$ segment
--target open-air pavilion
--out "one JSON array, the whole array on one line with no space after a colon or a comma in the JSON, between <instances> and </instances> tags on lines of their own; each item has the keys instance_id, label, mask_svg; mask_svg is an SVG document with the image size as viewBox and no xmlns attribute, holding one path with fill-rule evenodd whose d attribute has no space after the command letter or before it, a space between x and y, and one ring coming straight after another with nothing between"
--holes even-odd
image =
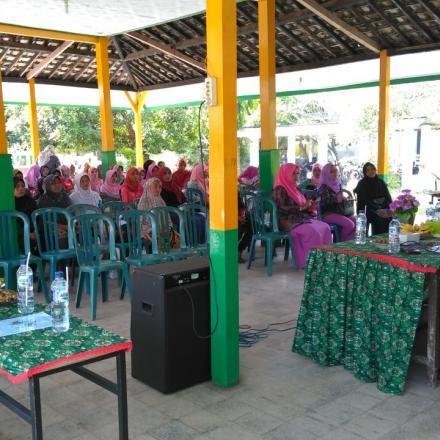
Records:
<instances>
[{"instance_id":1,"label":"open-air pavilion","mask_svg":"<svg viewBox=\"0 0 440 440\"><path fill-rule=\"evenodd\" d=\"M427 415L439 397L437 390L423 389L423 379L416 375L412 392L398 415L391 408L394 404L379 398L369 386L346 381L342 371L333 374L338 391L325 386L327 371L303 361L291 361L290 354L266 344L258 355L245 355L241 376L242 383L234 395L226 390L240 382L239 337L239 273L235 257L237 246L237 199L236 78L260 74L261 126L260 179L262 189L271 189L280 162L276 142L275 74L376 58L380 58L380 96L378 162L379 174L386 177L390 73L390 63L393 55L440 49L440 6L438 1L369 0L338 1L290 0L229 1L211 0L204 2L177 1L173 2L118 2L79 7L67 1L41 5L25 2L13 5L1 0L0 34L0 159L1 210L13 210L12 164L7 145L1 89L1 82L28 82L31 137L34 158L39 154L38 123L36 113L35 84L49 84L99 88L102 140L102 159L104 171L115 161L112 127L110 89L124 90L135 114L137 164L143 163L141 123L143 104L149 90L199 82L208 77L216 91L216 100L209 108L209 158L210 193L215 194L210 203L210 258L216 281L210 294L218 300L218 326L212 338L212 382L227 389L204 387L180 396L174 401L149 393L134 400L131 406L159 406L158 420L167 411L173 415L163 420L164 430L154 420L155 432L147 427L134 432L137 438L267 438L380 438L395 430L395 438L409 438L427 422L427 438L436 438L433 418L417 418L425 404ZM273 372L266 383L263 378L279 359L279 365L273 369L285 380L293 380L295 367L301 370L301 382L307 382L309 367L323 390L309 390L296 381L304 403L297 411L287 402L295 387L283 385ZM276 288L284 290L281 309L285 306L292 280L302 285L302 275L282 270ZM211 407L207 420L217 411L222 413L223 427L217 419L204 432L196 413L202 406ZM115 438L115 433L97 429L76 431L72 426L71 438ZM243 289L252 310L259 301L266 303L262 294L255 304L249 294L258 286L251 278ZM345 416L339 416L338 409L330 400L340 398ZM136 417L130 422L142 424L145 420L142 411L136 409ZM106 320L113 330L127 332L128 326L113 324ZM405 434L405 416L417 419ZM266 422L262 428L257 417L248 416L255 409ZM233 421L240 419L249 430L240 431ZM250 404L242 405L240 389L246 393ZM5 431L5 438L27 438L21 431L16 437ZM290 431L280 429L298 416ZM345 430L342 425L356 418L353 428ZM310 408L319 416L312 418L305 415ZM110 313L114 319L121 306L115 306ZM53 438L58 438L63 428L53 430ZM256 396L250 388L255 385L259 389ZM138 390L135 380L128 386ZM290 319L290 315L282 314L281 320ZM96 395L90 400L96 402L102 396ZM320 414L318 402L325 407ZM357 392L363 397L356 403ZM380 418L381 408L387 416ZM259 274L255 280L266 280ZM261 387L254 382L261 379Z\"/></svg>"}]
</instances>

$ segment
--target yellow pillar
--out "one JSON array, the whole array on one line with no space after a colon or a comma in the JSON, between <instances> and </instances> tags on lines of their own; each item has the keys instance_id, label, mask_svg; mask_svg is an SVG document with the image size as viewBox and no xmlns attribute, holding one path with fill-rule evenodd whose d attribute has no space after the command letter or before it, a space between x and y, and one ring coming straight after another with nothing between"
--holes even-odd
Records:
<instances>
[{"instance_id":1,"label":"yellow pillar","mask_svg":"<svg viewBox=\"0 0 440 440\"><path fill-rule=\"evenodd\" d=\"M271 190L277 172L279 168L279 151L277 150L276 127L276 82L275 78L276 68L275 35L275 0L258 0L259 51L260 94L261 124L260 176L260 185L263 190Z\"/></svg>"},{"instance_id":2,"label":"yellow pillar","mask_svg":"<svg viewBox=\"0 0 440 440\"><path fill-rule=\"evenodd\" d=\"M135 121L135 128L136 150L136 167L142 167L144 162L143 150L142 139L142 115L143 105L147 96L148 91L140 92L135 92L134 100L127 90L125 93L129 101L131 106L134 113Z\"/></svg>"},{"instance_id":3,"label":"yellow pillar","mask_svg":"<svg viewBox=\"0 0 440 440\"><path fill-rule=\"evenodd\" d=\"M237 238L238 234L237 151L237 102L236 81L237 77L236 22L236 0L206 0L207 56L207 68L209 77L215 78L217 90L217 105L209 107L208 113L209 123L209 145L210 241L211 273L211 323L213 334L211 338L212 368L212 380L215 384L226 387L236 384L239 380L238 301L238 256Z\"/></svg>"},{"instance_id":4,"label":"yellow pillar","mask_svg":"<svg viewBox=\"0 0 440 440\"><path fill-rule=\"evenodd\" d=\"M35 162L40 152L39 129L38 123L37 108L35 90L35 80L31 79L29 82L29 120L31 141L32 153L33 162Z\"/></svg>"},{"instance_id":5,"label":"yellow pillar","mask_svg":"<svg viewBox=\"0 0 440 440\"><path fill-rule=\"evenodd\" d=\"M15 209L14 193L13 188L13 180L12 178L13 172L11 155L8 154L7 140L5 123L4 104L2 88L2 81L1 68L0 70L0 186L1 190L0 203L0 211L6 211Z\"/></svg>"},{"instance_id":6,"label":"yellow pillar","mask_svg":"<svg viewBox=\"0 0 440 440\"><path fill-rule=\"evenodd\" d=\"M380 79L379 102L379 115L378 138L378 175L383 178L386 178L388 171L388 148L389 126L389 109L390 105L389 101L390 87L390 57L387 50L381 50L380 55Z\"/></svg>"},{"instance_id":7,"label":"yellow pillar","mask_svg":"<svg viewBox=\"0 0 440 440\"><path fill-rule=\"evenodd\" d=\"M110 95L110 82L109 73L108 50L108 45L109 41L108 37L99 37L96 47L97 78L99 94L99 101L101 128L102 148L102 164L104 174L116 161L114 147L112 119L112 113Z\"/></svg>"}]
</instances>

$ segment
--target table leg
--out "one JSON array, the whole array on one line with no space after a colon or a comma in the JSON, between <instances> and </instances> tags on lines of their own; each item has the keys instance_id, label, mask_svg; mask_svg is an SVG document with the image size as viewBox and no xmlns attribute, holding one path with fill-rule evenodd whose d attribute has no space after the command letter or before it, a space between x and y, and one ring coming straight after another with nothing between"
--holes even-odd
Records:
<instances>
[{"instance_id":1,"label":"table leg","mask_svg":"<svg viewBox=\"0 0 440 440\"><path fill-rule=\"evenodd\" d=\"M119 440L128 440L129 437L128 432L128 419L127 396L126 371L125 355L125 351L120 351L117 355L116 359L117 367L117 382L118 408L119 430Z\"/></svg>"},{"instance_id":2,"label":"table leg","mask_svg":"<svg viewBox=\"0 0 440 440\"><path fill-rule=\"evenodd\" d=\"M30 414L31 418L30 422L32 427L32 440L43 440L42 423L41 407L40 390L40 384L38 376L34 376L29 378L29 384L30 406Z\"/></svg>"},{"instance_id":3,"label":"table leg","mask_svg":"<svg viewBox=\"0 0 440 440\"><path fill-rule=\"evenodd\" d=\"M439 332L439 323L440 319L439 314L439 306L438 277L437 272L433 274L429 274L428 279L428 330L427 353L427 370L429 382L433 386L437 386L439 365L439 341L440 337Z\"/></svg>"}]
</instances>

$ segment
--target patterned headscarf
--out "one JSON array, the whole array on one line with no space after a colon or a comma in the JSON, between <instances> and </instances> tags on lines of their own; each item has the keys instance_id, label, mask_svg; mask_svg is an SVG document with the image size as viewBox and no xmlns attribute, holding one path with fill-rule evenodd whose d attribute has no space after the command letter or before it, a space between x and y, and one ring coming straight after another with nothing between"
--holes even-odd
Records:
<instances>
[{"instance_id":1,"label":"patterned headscarf","mask_svg":"<svg viewBox=\"0 0 440 440\"><path fill-rule=\"evenodd\" d=\"M291 163L287 163L281 165L275 180L274 184L274 188L282 186L293 201L300 206L304 206L307 202L306 199L299 189L297 183L293 178L293 171L300 171L300 167L298 165Z\"/></svg>"}]
</instances>

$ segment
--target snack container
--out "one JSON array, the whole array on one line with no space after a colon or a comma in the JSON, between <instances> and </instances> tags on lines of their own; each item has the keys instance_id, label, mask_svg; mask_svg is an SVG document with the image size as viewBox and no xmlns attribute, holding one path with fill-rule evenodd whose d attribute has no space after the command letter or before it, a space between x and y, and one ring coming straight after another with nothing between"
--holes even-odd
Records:
<instances>
[{"instance_id":1,"label":"snack container","mask_svg":"<svg viewBox=\"0 0 440 440\"><path fill-rule=\"evenodd\" d=\"M400 233L399 236L400 242L403 243L413 241L411 242L416 242L420 241L420 233Z\"/></svg>"}]
</instances>

